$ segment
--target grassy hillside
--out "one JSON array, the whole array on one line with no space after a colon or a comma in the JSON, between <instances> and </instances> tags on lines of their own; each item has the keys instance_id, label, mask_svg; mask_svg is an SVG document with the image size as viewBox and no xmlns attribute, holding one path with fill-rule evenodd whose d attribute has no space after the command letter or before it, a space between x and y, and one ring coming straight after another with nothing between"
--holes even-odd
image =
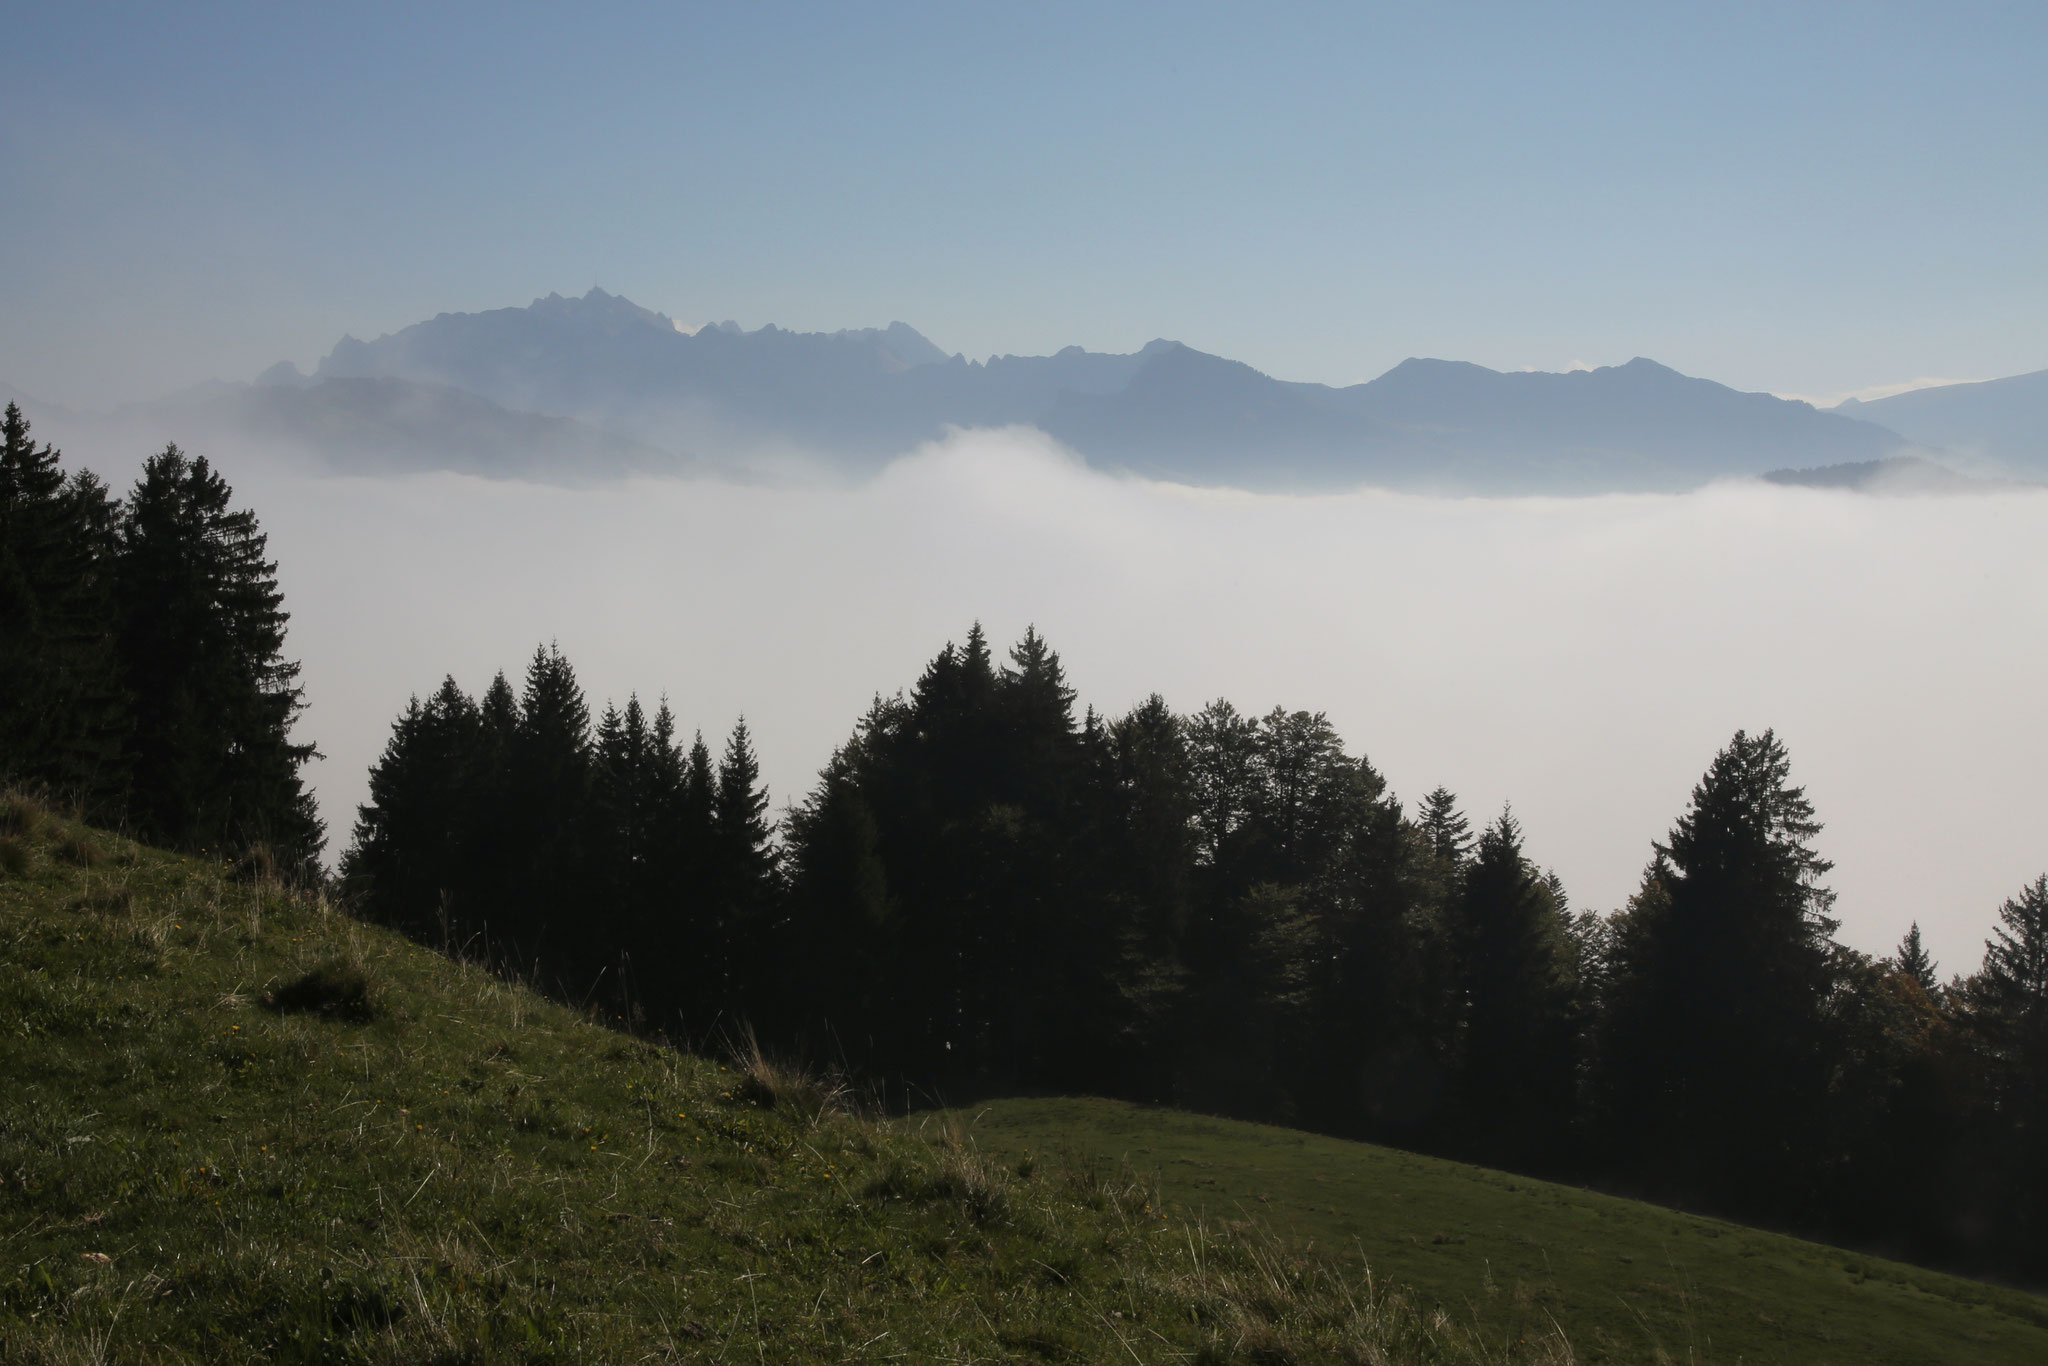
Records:
<instances>
[{"instance_id":1,"label":"grassy hillside","mask_svg":"<svg viewBox=\"0 0 2048 1366\"><path fill-rule=\"evenodd\" d=\"M1731 1224L1466 1165L1282 1129L1097 1100L1002 1100L958 1115L978 1149L1013 1160L1028 1154L1088 1160L1148 1177L1177 1213L1232 1220L1253 1218L1322 1256L1341 1259L1414 1287L1419 1302L1443 1304L1499 1342L1557 1321L1568 1332L1578 1360L1926 1364L2048 1362L2048 1300Z\"/></svg>"},{"instance_id":2,"label":"grassy hillside","mask_svg":"<svg viewBox=\"0 0 2048 1366\"><path fill-rule=\"evenodd\" d=\"M1256 1239L1169 1219L1143 1184L1027 1159L1002 1165L974 1152L943 1119L880 1124L834 1112L820 1086L763 1066L732 1069L637 1042L275 886L237 881L224 866L137 847L0 795L0 1362L752 1362L937 1361L1460 1362L1570 1359L1557 1338L1481 1344L1458 1323Z\"/></svg>"},{"instance_id":3,"label":"grassy hillside","mask_svg":"<svg viewBox=\"0 0 2048 1366\"><path fill-rule=\"evenodd\" d=\"M1479 1362L1595 1360L1989 1362L2048 1360L2048 1307L2037 1299L1563 1188L1296 1133L1099 1102L1033 1101L885 1123L841 1113L826 1087L764 1064L723 1066L637 1041L306 899L204 860L147 850L0 795L0 1362L996 1361ZM1285 1246L1245 1225L1278 1226Z\"/></svg>"}]
</instances>

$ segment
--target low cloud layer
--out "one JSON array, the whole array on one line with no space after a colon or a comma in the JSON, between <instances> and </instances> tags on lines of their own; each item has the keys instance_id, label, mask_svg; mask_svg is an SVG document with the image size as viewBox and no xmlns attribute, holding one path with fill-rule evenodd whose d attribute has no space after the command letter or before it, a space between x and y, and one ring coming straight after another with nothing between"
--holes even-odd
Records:
<instances>
[{"instance_id":1,"label":"low cloud layer","mask_svg":"<svg viewBox=\"0 0 2048 1366\"><path fill-rule=\"evenodd\" d=\"M2048 609L2048 493L1900 499L1733 484L1686 496L1452 501L1377 493L1301 498L1190 490L1090 473L1032 432L973 432L919 452L860 489L775 489L670 480L574 491L448 475L349 480L225 459L224 468L272 536L311 702L303 730L328 756L312 773L338 851L392 716L449 672L473 692L554 638L577 666L593 702L667 692L682 724L716 739L745 711L778 805L800 794L874 694L909 685L930 655L978 618L1003 645L1034 621L1062 653L1083 702L1116 713L1156 689L1183 711L1224 695L1245 709L1322 709L1410 802L1439 782L1456 790L1477 822L1512 801L1535 859L1560 871L1578 906L1619 905L1715 750L1738 728L1777 727L1821 816L1848 942L1881 953L1917 918L1946 971L1975 967L1995 906L2048 864L2048 736L2040 714Z\"/></svg>"}]
</instances>

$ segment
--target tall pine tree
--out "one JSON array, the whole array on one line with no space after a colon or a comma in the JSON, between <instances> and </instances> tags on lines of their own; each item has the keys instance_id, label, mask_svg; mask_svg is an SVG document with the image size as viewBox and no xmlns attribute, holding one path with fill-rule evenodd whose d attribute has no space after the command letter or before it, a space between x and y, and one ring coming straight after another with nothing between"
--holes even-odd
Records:
<instances>
[{"instance_id":1,"label":"tall pine tree","mask_svg":"<svg viewBox=\"0 0 2048 1366\"><path fill-rule=\"evenodd\" d=\"M310 873L322 842L321 825L299 774L316 750L289 737L304 704L298 664L282 657L287 615L254 513L231 508L232 490L203 457L189 458L173 444L148 460L122 511L115 594L120 616L120 662L136 718L127 751L132 780L131 815L147 836L180 845L227 850L266 844L288 868Z\"/></svg>"},{"instance_id":2,"label":"tall pine tree","mask_svg":"<svg viewBox=\"0 0 2048 1366\"><path fill-rule=\"evenodd\" d=\"M1617 962L1602 1050L1610 1138L1624 1161L1649 1179L1725 1205L1793 1213L1810 1192L1817 1128L1827 1080L1825 1012L1832 981L1831 897L1820 881L1830 866L1811 846L1820 829L1802 789L1789 784L1789 755L1774 733L1739 733L1715 758L1671 834L1617 937Z\"/></svg>"},{"instance_id":3,"label":"tall pine tree","mask_svg":"<svg viewBox=\"0 0 2048 1366\"><path fill-rule=\"evenodd\" d=\"M1578 1014L1574 997L1574 954L1558 896L1524 856L1521 829L1508 811L1483 831L1468 863L1455 904L1451 936L1461 1024L1456 1124L1459 1144L1478 1159L1501 1165L1553 1167L1566 1156L1577 1109Z\"/></svg>"},{"instance_id":4,"label":"tall pine tree","mask_svg":"<svg viewBox=\"0 0 2048 1366\"><path fill-rule=\"evenodd\" d=\"M743 717L732 730L719 763L713 802L711 877L715 929L721 953L719 990L729 1007L748 1012L766 993L762 980L767 962L779 947L773 916L779 889L779 860L768 815L769 795L760 781L759 764Z\"/></svg>"},{"instance_id":5,"label":"tall pine tree","mask_svg":"<svg viewBox=\"0 0 2048 1366\"><path fill-rule=\"evenodd\" d=\"M120 818L127 783L123 747L128 720L127 697L116 666L112 580L117 506L90 472L63 475L55 449L30 440L30 423L11 402L0 419L0 776L36 783L75 800L104 821Z\"/></svg>"},{"instance_id":6,"label":"tall pine tree","mask_svg":"<svg viewBox=\"0 0 2048 1366\"><path fill-rule=\"evenodd\" d=\"M2004 1240L2033 1272L2048 1269L2048 876L2044 874L2003 904L1982 968L1968 990L1972 1022L1985 1045L2006 1185Z\"/></svg>"}]
</instances>

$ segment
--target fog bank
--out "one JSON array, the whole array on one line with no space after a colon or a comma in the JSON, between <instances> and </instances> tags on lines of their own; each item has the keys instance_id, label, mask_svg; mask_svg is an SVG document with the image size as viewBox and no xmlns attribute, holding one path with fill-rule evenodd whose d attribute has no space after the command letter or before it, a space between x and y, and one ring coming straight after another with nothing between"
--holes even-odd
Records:
<instances>
[{"instance_id":1,"label":"fog bank","mask_svg":"<svg viewBox=\"0 0 2048 1366\"><path fill-rule=\"evenodd\" d=\"M1062 654L1083 703L1114 714L1156 689L1182 711L1224 695L1246 710L1321 709L1409 803L1440 782L1454 789L1477 825L1511 800L1534 858L1561 873L1577 906L1619 905L1712 755L1737 727L1778 729L1821 817L1847 941L1883 953L1917 917L1945 972L1975 967L1997 903L2048 865L2048 744L2040 700L2048 622L2048 493L1902 499L1736 484L1678 496L1454 501L1378 493L1299 498L1180 488L1090 473L1033 432L968 432L904 459L862 489L773 489L669 480L577 491L443 474L374 480L325 477L221 454L220 464L271 533L311 707L300 731L328 756L310 770L338 853L393 715L449 672L473 693L552 637L576 664L592 704L667 693L682 725L716 741L745 711L777 806L801 794L874 694L908 686L938 647L980 618L1001 648L1034 622ZM134 471L95 461L121 487Z\"/></svg>"}]
</instances>

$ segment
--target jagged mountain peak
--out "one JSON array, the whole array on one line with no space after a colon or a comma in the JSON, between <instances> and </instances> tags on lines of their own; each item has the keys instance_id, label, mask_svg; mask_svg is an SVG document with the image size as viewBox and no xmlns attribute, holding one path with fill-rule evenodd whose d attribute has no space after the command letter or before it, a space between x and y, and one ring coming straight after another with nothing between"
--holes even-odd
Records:
<instances>
[{"instance_id":1,"label":"jagged mountain peak","mask_svg":"<svg viewBox=\"0 0 2048 1366\"><path fill-rule=\"evenodd\" d=\"M670 332L675 331L675 323L667 315L645 308L620 295L614 295L594 285L587 293L579 298L567 297L555 292L537 299L528 307L531 312L553 315L584 323L596 322L614 325L643 324Z\"/></svg>"},{"instance_id":2,"label":"jagged mountain peak","mask_svg":"<svg viewBox=\"0 0 2048 1366\"><path fill-rule=\"evenodd\" d=\"M906 367L945 363L952 357L914 328L898 319L884 328L841 329L829 334L836 339L845 339L876 346Z\"/></svg>"}]
</instances>

